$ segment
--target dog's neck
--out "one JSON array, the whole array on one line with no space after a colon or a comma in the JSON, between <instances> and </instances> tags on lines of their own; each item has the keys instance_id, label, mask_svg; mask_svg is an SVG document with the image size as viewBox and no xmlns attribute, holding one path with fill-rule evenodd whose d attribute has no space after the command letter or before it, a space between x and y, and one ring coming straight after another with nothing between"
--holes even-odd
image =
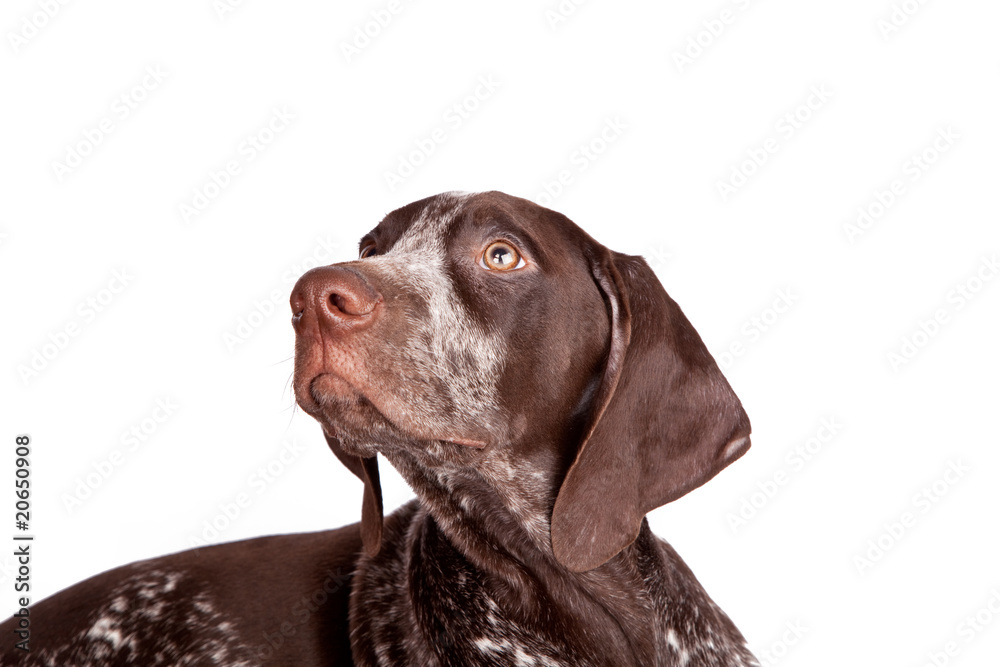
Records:
<instances>
[{"instance_id":1,"label":"dog's neck","mask_svg":"<svg viewBox=\"0 0 1000 667\"><path fill-rule=\"evenodd\" d=\"M397 451L386 456L418 493L419 501L404 508L406 529L393 531L382 568L397 573L401 562L411 569L409 582L439 591L432 601L396 591L410 605L419 604L417 618L436 618L447 609L461 608L476 589L483 604L479 611L486 619L504 618L504 637L531 636L576 637L583 652L577 664L612 665L664 665L684 656L685 647L697 645L693 637L712 632L713 642L703 649L717 657L731 651L745 657L743 664L755 664L737 630L712 602L675 551L655 537L644 519L636 540L603 565L586 572L572 572L560 564L553 554L548 534L556 488L543 463L526 458L516 465L506 461L486 461L472 469L455 466L426 466L413 455ZM489 629L480 624L465 629L472 636L487 641Z\"/></svg>"},{"instance_id":2,"label":"dog's neck","mask_svg":"<svg viewBox=\"0 0 1000 667\"><path fill-rule=\"evenodd\" d=\"M550 517L555 498L553 475L547 461L520 460L501 454L489 454L473 467L450 465L429 466L412 455L396 451L386 454L390 461L416 492L421 503L446 537L474 566L488 571L500 556L528 564L538 559L554 561L550 538Z\"/></svg>"},{"instance_id":3,"label":"dog's neck","mask_svg":"<svg viewBox=\"0 0 1000 667\"><path fill-rule=\"evenodd\" d=\"M552 476L538 471L547 469L537 461L526 460L516 463L499 459L482 463L474 471L448 467L430 468L418 464L414 458L404 455L389 459L417 492L422 510L416 520L434 524L410 535L425 543L408 548L455 549L485 580L498 583L493 592L506 615L530 617L558 600L558 608L583 610L601 608L607 615L607 632L604 641L626 651L638 651L638 655L648 654L656 612L647 598L649 578L659 566L655 539L644 520L639 540L605 565L589 572L575 573L562 566L554 556L549 535L550 517L556 493Z\"/></svg>"}]
</instances>

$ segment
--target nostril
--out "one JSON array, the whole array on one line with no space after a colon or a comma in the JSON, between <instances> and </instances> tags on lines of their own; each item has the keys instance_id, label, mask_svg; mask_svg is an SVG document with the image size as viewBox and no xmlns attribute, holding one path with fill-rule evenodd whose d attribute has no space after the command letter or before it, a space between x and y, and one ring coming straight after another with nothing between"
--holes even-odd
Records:
<instances>
[{"instance_id":1,"label":"nostril","mask_svg":"<svg viewBox=\"0 0 1000 667\"><path fill-rule=\"evenodd\" d=\"M377 294L367 294L360 290L355 290L345 286L338 286L326 296L326 307L331 315L340 318L351 318L364 317L370 315L376 306L381 300L381 296Z\"/></svg>"},{"instance_id":2,"label":"nostril","mask_svg":"<svg viewBox=\"0 0 1000 667\"><path fill-rule=\"evenodd\" d=\"M348 313L346 301L343 296L337 293L332 293L329 298L330 303L334 309L344 313Z\"/></svg>"},{"instance_id":3,"label":"nostril","mask_svg":"<svg viewBox=\"0 0 1000 667\"><path fill-rule=\"evenodd\" d=\"M300 320L303 314L306 306L306 298L297 284L290 297L290 304L293 315L293 320Z\"/></svg>"}]
</instances>

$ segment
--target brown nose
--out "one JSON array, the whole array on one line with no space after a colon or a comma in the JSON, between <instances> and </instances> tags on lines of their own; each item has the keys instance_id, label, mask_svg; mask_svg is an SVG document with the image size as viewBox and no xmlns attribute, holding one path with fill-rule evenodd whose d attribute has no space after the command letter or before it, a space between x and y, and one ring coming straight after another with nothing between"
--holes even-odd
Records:
<instances>
[{"instance_id":1,"label":"brown nose","mask_svg":"<svg viewBox=\"0 0 1000 667\"><path fill-rule=\"evenodd\" d=\"M376 317L375 311L383 296L371 286L361 274L349 267L337 266L326 266L310 270L299 279L292 291L290 299L293 325L297 332L315 317L321 327L327 330L352 330L371 323Z\"/></svg>"}]
</instances>

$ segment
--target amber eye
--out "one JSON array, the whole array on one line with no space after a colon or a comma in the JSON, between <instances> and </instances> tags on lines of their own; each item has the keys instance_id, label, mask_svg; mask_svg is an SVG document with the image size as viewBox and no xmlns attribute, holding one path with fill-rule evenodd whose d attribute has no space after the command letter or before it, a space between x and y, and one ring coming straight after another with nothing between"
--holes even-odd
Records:
<instances>
[{"instance_id":1,"label":"amber eye","mask_svg":"<svg viewBox=\"0 0 1000 667\"><path fill-rule=\"evenodd\" d=\"M359 258L363 259L374 256L378 254L376 247L374 243L366 243L362 248L359 254Z\"/></svg>"},{"instance_id":2,"label":"amber eye","mask_svg":"<svg viewBox=\"0 0 1000 667\"><path fill-rule=\"evenodd\" d=\"M495 241L486 248L481 261L481 265L490 270L496 270L505 271L522 267L525 263L516 248L512 245L504 241Z\"/></svg>"}]
</instances>

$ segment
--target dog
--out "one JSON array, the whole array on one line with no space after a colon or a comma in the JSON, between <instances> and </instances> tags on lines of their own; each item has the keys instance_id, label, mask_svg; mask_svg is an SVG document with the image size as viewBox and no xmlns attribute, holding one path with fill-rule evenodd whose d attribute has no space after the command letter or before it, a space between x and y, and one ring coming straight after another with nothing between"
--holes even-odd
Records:
<instances>
[{"instance_id":1,"label":"dog","mask_svg":"<svg viewBox=\"0 0 1000 667\"><path fill-rule=\"evenodd\" d=\"M644 515L705 483L749 449L748 416L699 336L643 259L610 251L561 214L503 193L444 193L400 207L361 239L358 260L313 269L300 278L290 297L295 338L294 392L299 406L319 422L332 453L364 484L361 523L319 533L273 536L196 549L119 568L94 577L30 607L30 653L12 646L24 621L15 617L2 625L3 665L199 665L628 666L758 666L741 633L707 594L674 549L652 534ZM377 455L391 463L414 489L418 498L383 517Z\"/></svg>"}]
</instances>

